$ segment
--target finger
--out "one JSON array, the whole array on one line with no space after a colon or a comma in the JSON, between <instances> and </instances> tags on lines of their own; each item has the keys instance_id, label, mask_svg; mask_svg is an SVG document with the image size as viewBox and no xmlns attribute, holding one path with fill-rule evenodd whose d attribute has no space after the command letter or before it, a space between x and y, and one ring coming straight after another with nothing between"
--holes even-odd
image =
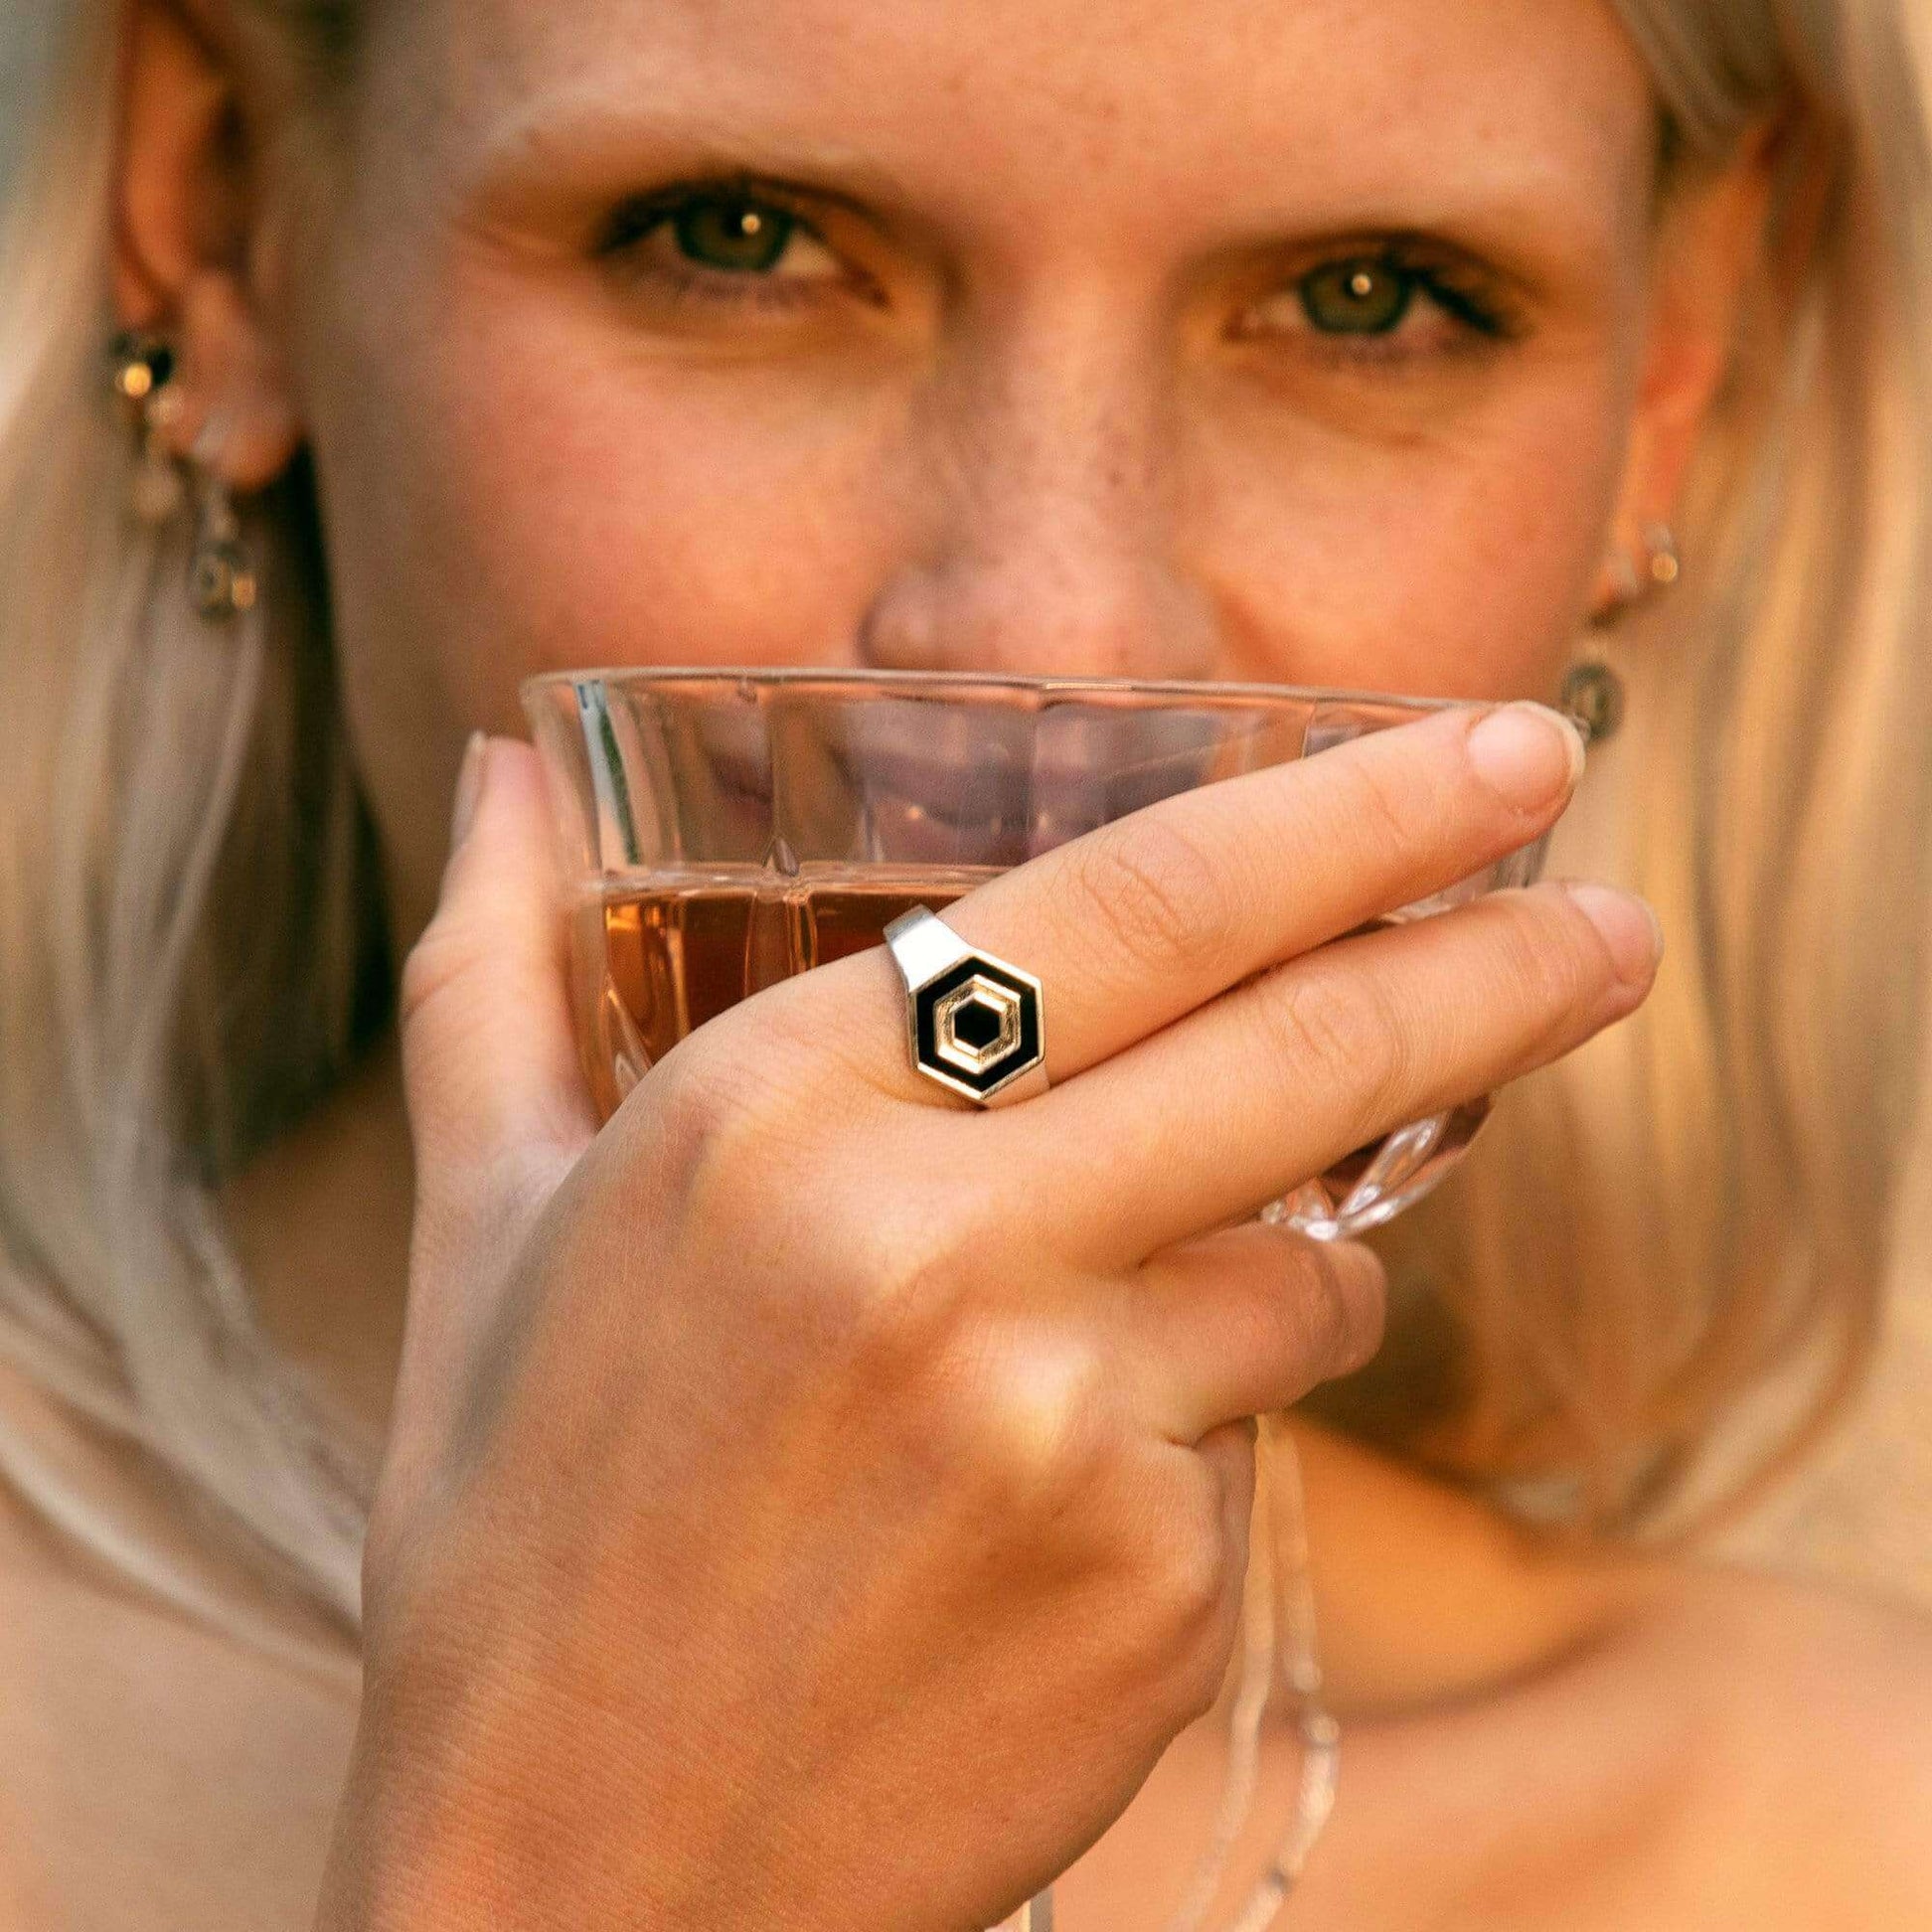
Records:
<instances>
[{"instance_id":1,"label":"finger","mask_svg":"<svg viewBox=\"0 0 1932 1932\"><path fill-rule=\"evenodd\" d=\"M1164 801L1046 854L960 900L946 916L968 942L1011 959L1044 982L1047 1010L1047 1071L1061 1081L1116 1053L1267 967L1291 959L1391 911L1454 886L1542 837L1567 803L1582 766L1582 742L1570 723L1538 705L1458 707L1346 743L1314 757L1233 778Z\"/></svg>"},{"instance_id":2,"label":"finger","mask_svg":"<svg viewBox=\"0 0 1932 1932\"><path fill-rule=\"evenodd\" d=\"M1192 1444L1230 1421L1288 1408L1321 1382L1353 1371L1368 1361L1380 1344L1385 1311L1385 1276L1373 1252L1355 1242L1318 1243L1282 1227L1253 1222L1193 1241L1152 1258L1131 1277L1130 1353L1148 1414L1171 1440Z\"/></svg>"},{"instance_id":3,"label":"finger","mask_svg":"<svg viewBox=\"0 0 1932 1932\"><path fill-rule=\"evenodd\" d=\"M474 794L466 828L448 860L436 912L404 964L400 994L405 1091L415 1147L418 1199L438 1208L459 1204L477 1208L505 1191L542 1192L546 1179L559 1180L596 1130L574 1046L549 809L536 753L512 739L490 739L471 748L463 786Z\"/></svg>"},{"instance_id":4,"label":"finger","mask_svg":"<svg viewBox=\"0 0 1932 1932\"><path fill-rule=\"evenodd\" d=\"M1071 1082L1005 1112L1000 1161L1035 1178L1042 1198L1055 1200L1054 1244L1092 1267L1119 1267L1252 1212L1398 1126L1474 1099L1562 1054L1633 1010L1650 991L1661 949L1654 920L1642 901L1605 887L1550 886L1493 895L1437 916L1348 939L1269 972Z\"/></svg>"}]
</instances>

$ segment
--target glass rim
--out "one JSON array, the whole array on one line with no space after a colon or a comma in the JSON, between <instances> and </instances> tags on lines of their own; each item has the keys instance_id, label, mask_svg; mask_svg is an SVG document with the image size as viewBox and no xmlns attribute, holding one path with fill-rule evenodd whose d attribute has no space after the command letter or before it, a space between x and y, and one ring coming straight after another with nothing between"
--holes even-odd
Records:
<instances>
[{"instance_id":1,"label":"glass rim","mask_svg":"<svg viewBox=\"0 0 1932 1932\"><path fill-rule=\"evenodd\" d=\"M1225 701L1324 706L1375 706L1427 712L1482 706L1484 699L1425 697L1342 687L1319 687L1223 680L1152 680L1092 675L1032 674L991 671L931 671L854 667L722 665L718 666L608 666L538 673L521 682L518 695L525 706L545 693L591 685L628 688L677 687L713 682L773 689L880 687L897 695L938 695L1004 692L1043 696L1122 696L1160 701Z\"/></svg>"}]
</instances>

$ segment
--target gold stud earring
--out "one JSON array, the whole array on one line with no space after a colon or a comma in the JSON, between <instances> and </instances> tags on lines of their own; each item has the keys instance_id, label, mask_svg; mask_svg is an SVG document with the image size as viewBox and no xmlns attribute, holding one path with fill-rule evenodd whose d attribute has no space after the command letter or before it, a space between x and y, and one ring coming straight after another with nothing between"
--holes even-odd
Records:
<instances>
[{"instance_id":1,"label":"gold stud earring","mask_svg":"<svg viewBox=\"0 0 1932 1932\"><path fill-rule=\"evenodd\" d=\"M1644 526L1643 539L1646 552L1646 569L1651 584L1660 588L1670 588L1678 582L1682 573L1682 563L1675 534L1668 522L1653 522Z\"/></svg>"},{"instance_id":2,"label":"gold stud earring","mask_svg":"<svg viewBox=\"0 0 1932 1932\"><path fill-rule=\"evenodd\" d=\"M1682 575L1682 558L1675 534L1670 524L1659 521L1643 524L1640 535L1641 561L1620 547L1609 562L1612 590L1611 602L1591 620L1598 628L1614 624L1626 611L1655 592L1676 586Z\"/></svg>"},{"instance_id":3,"label":"gold stud earring","mask_svg":"<svg viewBox=\"0 0 1932 1932\"><path fill-rule=\"evenodd\" d=\"M117 394L131 404L142 404L171 380L175 367L174 351L164 338L143 331L128 330L117 333L109 347L113 366L113 385Z\"/></svg>"}]
</instances>

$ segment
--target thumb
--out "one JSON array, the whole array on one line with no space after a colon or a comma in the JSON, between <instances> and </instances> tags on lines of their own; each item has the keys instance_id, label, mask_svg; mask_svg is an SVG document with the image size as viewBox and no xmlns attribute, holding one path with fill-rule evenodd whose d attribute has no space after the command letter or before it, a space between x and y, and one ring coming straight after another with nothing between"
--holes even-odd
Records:
<instances>
[{"instance_id":1,"label":"thumb","mask_svg":"<svg viewBox=\"0 0 1932 1932\"><path fill-rule=\"evenodd\" d=\"M404 1083L416 1159L418 1215L501 1229L504 1213L541 1207L593 1136L597 1124L577 1059L567 993L568 973L549 810L538 756L527 744L478 736L470 742L457 792L457 821L436 911L403 966L400 997Z\"/></svg>"}]
</instances>

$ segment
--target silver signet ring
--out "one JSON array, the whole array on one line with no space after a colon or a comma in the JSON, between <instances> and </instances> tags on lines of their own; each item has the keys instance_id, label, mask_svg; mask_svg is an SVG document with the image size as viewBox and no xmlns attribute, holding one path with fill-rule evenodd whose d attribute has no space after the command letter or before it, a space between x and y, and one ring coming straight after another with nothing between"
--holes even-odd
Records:
<instances>
[{"instance_id":1,"label":"silver signet ring","mask_svg":"<svg viewBox=\"0 0 1932 1932\"><path fill-rule=\"evenodd\" d=\"M921 904L890 923L883 934L905 983L907 1040L914 1067L928 1078L983 1107L1009 1104L1046 1091L1042 983L1022 969L971 948L936 914Z\"/></svg>"}]
</instances>

